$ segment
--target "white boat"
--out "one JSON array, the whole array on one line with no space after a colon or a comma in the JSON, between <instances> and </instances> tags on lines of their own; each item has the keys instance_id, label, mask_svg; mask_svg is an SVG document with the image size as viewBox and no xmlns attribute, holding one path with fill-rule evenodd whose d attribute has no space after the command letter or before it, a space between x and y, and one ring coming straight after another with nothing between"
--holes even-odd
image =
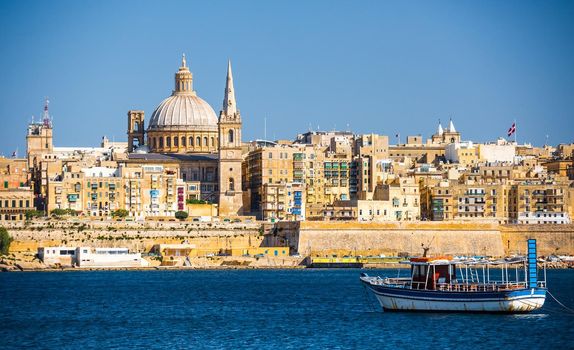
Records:
<instances>
[{"instance_id":1,"label":"white boat","mask_svg":"<svg viewBox=\"0 0 574 350\"><path fill-rule=\"evenodd\" d=\"M400 278L382 277L372 277L362 273L360 280L375 296L384 310L403 311L469 312L493 312L514 313L529 312L539 309L544 305L546 294L546 286L545 269L543 280L539 279L536 262L536 240L528 240L528 256L493 261L484 259L453 259L447 256L412 258L404 263L411 265L410 277ZM491 279L491 270L494 266L502 269L498 280Z\"/></svg>"}]
</instances>

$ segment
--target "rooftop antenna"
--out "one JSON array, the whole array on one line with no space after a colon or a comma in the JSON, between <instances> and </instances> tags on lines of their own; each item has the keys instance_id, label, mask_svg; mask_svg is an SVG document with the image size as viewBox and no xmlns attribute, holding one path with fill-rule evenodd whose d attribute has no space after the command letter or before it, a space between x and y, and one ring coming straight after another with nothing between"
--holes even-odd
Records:
<instances>
[{"instance_id":1,"label":"rooftop antenna","mask_svg":"<svg viewBox=\"0 0 574 350\"><path fill-rule=\"evenodd\" d=\"M45 103L42 118L42 122L45 127L52 127L52 122L51 118L49 114L49 100L47 96L45 99Z\"/></svg>"}]
</instances>

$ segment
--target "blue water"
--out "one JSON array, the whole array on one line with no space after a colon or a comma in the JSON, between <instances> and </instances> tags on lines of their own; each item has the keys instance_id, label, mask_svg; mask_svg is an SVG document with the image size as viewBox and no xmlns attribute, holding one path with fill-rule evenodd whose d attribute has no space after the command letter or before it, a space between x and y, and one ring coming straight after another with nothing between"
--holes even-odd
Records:
<instances>
[{"instance_id":1,"label":"blue water","mask_svg":"<svg viewBox=\"0 0 574 350\"><path fill-rule=\"evenodd\" d=\"M541 312L522 315L383 313L373 299L368 298L358 280L360 270L229 270L225 271L99 271L48 273L0 273L0 348L69 349L107 348L126 349L239 348L343 349L364 348L498 349L510 347L560 349L574 348L574 314L568 314L549 298ZM548 272L549 287L555 296L569 306L574 306L574 270L553 270ZM369 274L395 274L390 270L369 272Z\"/></svg>"}]
</instances>

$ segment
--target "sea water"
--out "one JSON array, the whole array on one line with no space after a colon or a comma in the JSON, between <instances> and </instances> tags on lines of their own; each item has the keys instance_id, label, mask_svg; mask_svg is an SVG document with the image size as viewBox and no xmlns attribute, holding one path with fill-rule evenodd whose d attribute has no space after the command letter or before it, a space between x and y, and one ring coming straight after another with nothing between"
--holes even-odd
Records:
<instances>
[{"instance_id":1,"label":"sea water","mask_svg":"<svg viewBox=\"0 0 574 350\"><path fill-rule=\"evenodd\" d=\"M359 282L360 270L308 270L96 271L0 273L0 349L79 349L102 348L129 349L245 348L284 349L350 349L357 348L398 349L411 348L450 349L471 348L475 349L522 348L566 349L574 347L574 314L568 313L549 297L541 310L529 314L511 315L384 312ZM549 290L564 304L574 307L574 270L549 270L548 275ZM397 270L368 270L369 275L396 276Z\"/></svg>"}]
</instances>

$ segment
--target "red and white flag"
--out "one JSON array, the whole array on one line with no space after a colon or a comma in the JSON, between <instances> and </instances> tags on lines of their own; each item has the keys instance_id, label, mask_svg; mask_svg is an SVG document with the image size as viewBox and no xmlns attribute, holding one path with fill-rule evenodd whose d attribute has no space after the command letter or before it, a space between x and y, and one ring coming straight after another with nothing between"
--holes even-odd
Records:
<instances>
[{"instance_id":1,"label":"red and white flag","mask_svg":"<svg viewBox=\"0 0 574 350\"><path fill-rule=\"evenodd\" d=\"M516 132L516 125L514 122L510 128L509 128L507 133L508 137L509 137Z\"/></svg>"}]
</instances>

